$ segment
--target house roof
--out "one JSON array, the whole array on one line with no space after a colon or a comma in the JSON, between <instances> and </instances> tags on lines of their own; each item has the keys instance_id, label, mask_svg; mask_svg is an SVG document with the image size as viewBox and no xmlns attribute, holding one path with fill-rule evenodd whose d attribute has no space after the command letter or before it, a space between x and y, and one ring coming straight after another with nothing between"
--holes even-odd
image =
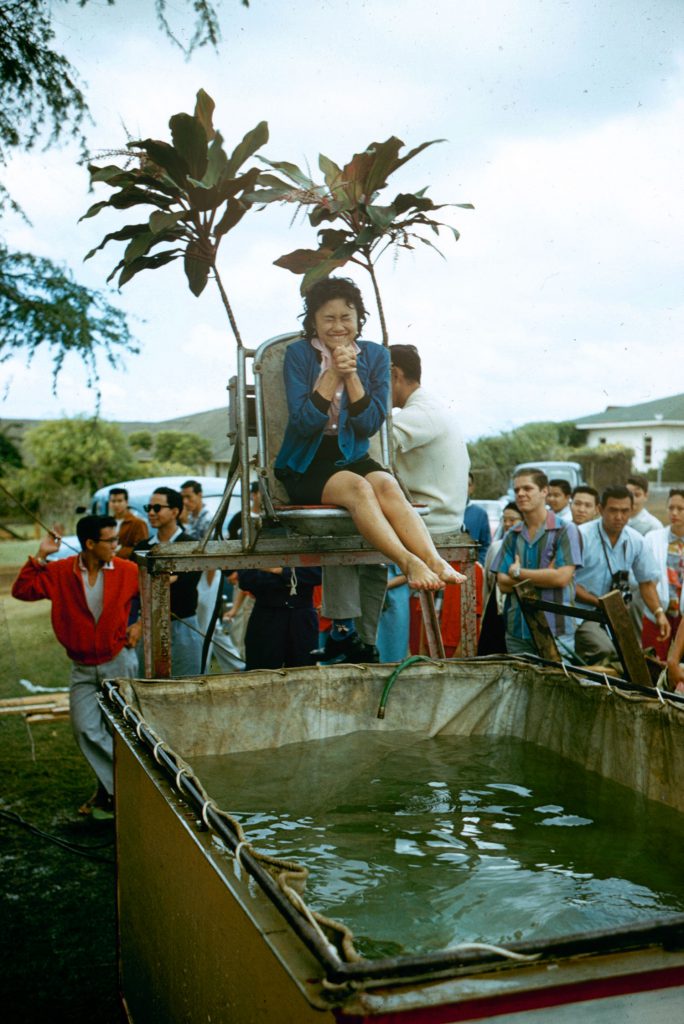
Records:
<instances>
[{"instance_id":1,"label":"house roof","mask_svg":"<svg viewBox=\"0 0 684 1024\"><path fill-rule=\"evenodd\" d=\"M596 427L619 427L636 426L679 425L684 426L684 394L679 394L633 405L608 407L604 412L584 417L575 423L576 429L590 429Z\"/></svg>"}]
</instances>

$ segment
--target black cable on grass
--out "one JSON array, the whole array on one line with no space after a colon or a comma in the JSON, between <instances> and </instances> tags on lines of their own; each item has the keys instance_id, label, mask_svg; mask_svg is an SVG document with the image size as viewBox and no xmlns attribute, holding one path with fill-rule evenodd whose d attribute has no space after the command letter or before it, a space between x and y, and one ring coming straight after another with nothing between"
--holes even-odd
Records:
<instances>
[{"instance_id":1,"label":"black cable on grass","mask_svg":"<svg viewBox=\"0 0 684 1024\"><path fill-rule=\"evenodd\" d=\"M0 809L0 818L10 823L18 826L41 838L45 839L69 852L98 862L115 865L115 858L101 856L93 851L107 847L111 847L113 843L113 838L103 843L83 845L70 842L59 837L46 832L31 824L21 817L17 812Z\"/></svg>"}]
</instances>

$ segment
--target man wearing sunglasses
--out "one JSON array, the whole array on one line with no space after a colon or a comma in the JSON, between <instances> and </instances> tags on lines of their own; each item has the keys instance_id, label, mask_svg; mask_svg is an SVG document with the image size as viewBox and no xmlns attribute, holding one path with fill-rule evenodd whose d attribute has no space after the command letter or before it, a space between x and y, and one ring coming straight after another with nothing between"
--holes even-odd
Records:
<instances>
[{"instance_id":1,"label":"man wearing sunglasses","mask_svg":"<svg viewBox=\"0 0 684 1024\"><path fill-rule=\"evenodd\" d=\"M138 597L138 571L134 564L113 556L118 542L117 520L110 516L87 515L77 522L77 533L82 552L50 563L46 558L59 550L61 539L57 533L49 533L41 540L37 554L23 566L12 587L12 596L23 601L50 600L52 625L57 639L64 647L71 661L70 718L76 742L98 778L98 791L79 809L84 815L95 811L101 816L111 816L113 785L113 741L98 701L101 681L119 677L130 678L137 676L137 660L134 649L140 635L140 622L129 625L132 602Z\"/></svg>"},{"instance_id":2,"label":"man wearing sunglasses","mask_svg":"<svg viewBox=\"0 0 684 1024\"><path fill-rule=\"evenodd\" d=\"M170 599L171 613L171 641L172 672L175 677L183 675L198 675L201 665L202 639L196 614L198 601L197 588L201 572L183 572L171 577ZM188 541L190 538L179 523L179 518L183 509L183 499L180 493L173 488L162 486L153 493L148 504L144 506L152 530L156 535L135 545L134 551L146 551L155 544Z\"/></svg>"}]
</instances>

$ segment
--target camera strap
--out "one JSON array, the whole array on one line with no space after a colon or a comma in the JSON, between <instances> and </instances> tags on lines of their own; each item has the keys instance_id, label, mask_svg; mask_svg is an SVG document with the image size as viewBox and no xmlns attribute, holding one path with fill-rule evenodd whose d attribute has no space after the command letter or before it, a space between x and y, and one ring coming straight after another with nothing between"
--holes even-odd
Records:
<instances>
[{"instance_id":1,"label":"camera strap","mask_svg":"<svg viewBox=\"0 0 684 1024\"><path fill-rule=\"evenodd\" d=\"M607 566L608 566L611 582L613 581L615 574L614 570L613 570L600 526L597 526L599 537ZM626 556L627 544L626 538L623 542L623 554ZM626 557L625 558L626 563Z\"/></svg>"}]
</instances>

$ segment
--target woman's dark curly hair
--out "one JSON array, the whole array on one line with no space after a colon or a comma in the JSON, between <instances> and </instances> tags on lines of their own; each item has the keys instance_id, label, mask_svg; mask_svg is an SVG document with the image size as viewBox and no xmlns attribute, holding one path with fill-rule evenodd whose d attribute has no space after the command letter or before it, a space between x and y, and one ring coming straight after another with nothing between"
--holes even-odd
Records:
<instances>
[{"instance_id":1,"label":"woman's dark curly hair","mask_svg":"<svg viewBox=\"0 0 684 1024\"><path fill-rule=\"evenodd\" d=\"M315 316L318 310L329 301L336 299L341 299L348 305L353 306L356 310L358 321L358 336L360 336L368 315L360 290L350 278L329 277L317 282L305 293L304 300L305 305L304 312L300 315L303 320L303 331L307 340L311 340L316 335Z\"/></svg>"}]
</instances>

